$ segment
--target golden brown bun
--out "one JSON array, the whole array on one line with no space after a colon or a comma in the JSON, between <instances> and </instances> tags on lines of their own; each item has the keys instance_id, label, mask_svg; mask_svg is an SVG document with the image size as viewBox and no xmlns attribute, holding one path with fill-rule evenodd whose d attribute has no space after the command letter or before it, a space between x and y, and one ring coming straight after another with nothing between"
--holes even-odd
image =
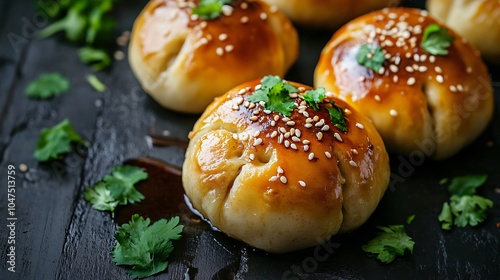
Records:
<instances>
[{"instance_id":1,"label":"golden brown bun","mask_svg":"<svg viewBox=\"0 0 500 280\"><path fill-rule=\"evenodd\" d=\"M269 74L283 75L296 60L298 53L298 34L290 22L281 12L271 11L268 5L259 1L235 1L231 15L223 15L213 20L204 20L191 17L191 7L196 6L199 1L151 0L138 17L133 28L129 50L130 64L136 76L144 89L164 107L182 112L193 113L201 113L214 98L243 82Z\"/></svg>"},{"instance_id":2,"label":"golden brown bun","mask_svg":"<svg viewBox=\"0 0 500 280\"><path fill-rule=\"evenodd\" d=\"M196 123L191 134L183 169L183 182L184 188L194 207L222 231L257 248L276 253L287 252L319 244L338 232L353 230L365 222L375 209L387 187L390 173L388 156L381 138L368 119L355 111L342 100L333 99L337 105L351 112L346 115L348 130L344 133L332 124L328 111L323 107L317 112L307 105L304 114L295 109L289 119L277 113L264 112L262 106L257 103L247 103L249 96L260 82L254 81L240 85L214 101ZM306 128L306 118L308 113L312 127ZM298 87L303 87L302 92L310 87L294 83ZM299 96L295 102L305 104ZM323 135L320 142L317 137L320 131Z\"/></svg>"},{"instance_id":3,"label":"golden brown bun","mask_svg":"<svg viewBox=\"0 0 500 280\"><path fill-rule=\"evenodd\" d=\"M427 6L431 15L442 21L466 38L476 47L480 50L485 59L500 65L500 0L428 0Z\"/></svg>"},{"instance_id":4,"label":"golden brown bun","mask_svg":"<svg viewBox=\"0 0 500 280\"><path fill-rule=\"evenodd\" d=\"M405 8L391 8L365 15L354 20L338 30L323 50L315 72L315 85L325 87L335 95L345 100L372 120L382 137L388 150L412 156L416 153L438 159L449 157L474 140L486 127L492 116L494 103L491 82L487 70L478 53L470 44L464 42L454 31L447 31L456 38L448 49L449 54L445 56L432 56L420 46L424 30L429 25L437 22L424 11ZM357 63L356 55L361 46L367 43L379 45L386 51L386 60L383 65L383 73L379 74Z\"/></svg>"},{"instance_id":5,"label":"golden brown bun","mask_svg":"<svg viewBox=\"0 0 500 280\"><path fill-rule=\"evenodd\" d=\"M272 5L274 5L296 23L300 25L318 28L335 29L352 19L363 14L371 11L380 9L385 7L398 5L401 1L399 0L316 0L262 0Z\"/></svg>"}]
</instances>

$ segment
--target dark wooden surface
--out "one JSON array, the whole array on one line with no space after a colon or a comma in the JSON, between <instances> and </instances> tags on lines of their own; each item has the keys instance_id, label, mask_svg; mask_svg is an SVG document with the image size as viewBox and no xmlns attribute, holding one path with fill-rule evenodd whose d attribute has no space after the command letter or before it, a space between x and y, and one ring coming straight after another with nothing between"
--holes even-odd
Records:
<instances>
[{"instance_id":1,"label":"dark wooden surface","mask_svg":"<svg viewBox=\"0 0 500 280\"><path fill-rule=\"evenodd\" d=\"M94 92L84 78L91 70L79 62L76 47L58 38L42 40L34 38L35 32L46 24L42 13L36 13L30 1L3 1L0 5L0 218L0 279L128 279L124 269L113 264L109 253L114 245L115 224L109 214L96 211L82 198L84 189L98 181L114 167L127 159L145 156L154 157L180 167L183 160L183 150L176 147L152 147L147 140L147 135L167 130L175 137L185 140L197 116L182 115L163 109L144 93L130 70L127 60L116 61L111 71L97 74L109 87L105 93ZM497 100L495 118L485 133L469 147L453 158L439 162L426 161L408 168L405 164L408 160L391 154L392 173L405 178L393 182L372 218L361 228L350 234L332 238L327 248L319 247L283 255L274 255L255 250L210 229L208 225L191 217L184 208L179 211L186 228L182 240L176 243L168 270L150 279L371 279L376 278L399 279L500 279L500 201L500 113L500 68L489 64L493 77ZM485 172L490 178L478 193L494 201L495 207L489 210L486 222L476 228L455 229L450 232L441 231L437 217L448 194L437 182L444 177ZM88 150L79 149L61 161L48 164L38 164L32 155L41 128L53 125L68 117L77 130L90 144ZM398 259L390 265L384 265L362 253L361 245L374 237L377 225L403 223L411 213L417 217L406 229L416 242L414 253ZM301 30L301 58L287 76L291 80L312 84L313 70L321 49L332 33ZM11 164L18 169L21 162L30 166L27 173L16 172L16 273L6 272L7 236L7 166ZM43 72L60 71L70 78L71 91L49 101L32 101L23 94L27 84ZM147 1L123 0L114 13L118 23L117 36L132 26L133 21ZM422 7L422 1L407 1L407 5ZM17 38L14 45L9 38Z\"/></svg>"}]
</instances>

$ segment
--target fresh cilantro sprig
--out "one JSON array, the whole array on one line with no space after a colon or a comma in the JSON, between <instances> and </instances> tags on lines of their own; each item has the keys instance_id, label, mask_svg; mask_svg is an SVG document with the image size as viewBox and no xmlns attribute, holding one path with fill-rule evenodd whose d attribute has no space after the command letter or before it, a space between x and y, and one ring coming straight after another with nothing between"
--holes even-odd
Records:
<instances>
[{"instance_id":1,"label":"fresh cilantro sprig","mask_svg":"<svg viewBox=\"0 0 500 280\"><path fill-rule=\"evenodd\" d=\"M92 188L87 188L84 196L86 200L92 204L93 208L102 211L111 211L113 214L117 205L124 205L130 203L135 203L141 201L145 197L133 186L140 181L147 179L148 174L141 169L137 167L126 165L118 166L114 168L111 175L106 175L101 182L99 182Z\"/></svg>"},{"instance_id":2,"label":"fresh cilantro sprig","mask_svg":"<svg viewBox=\"0 0 500 280\"><path fill-rule=\"evenodd\" d=\"M307 91L302 97L310 107L311 107L316 111L320 110L318 104L321 103L326 96L326 92L325 88L321 87L319 87L319 88Z\"/></svg>"},{"instance_id":3,"label":"fresh cilantro sprig","mask_svg":"<svg viewBox=\"0 0 500 280\"><path fill-rule=\"evenodd\" d=\"M79 49L79 56L82 62L92 65L92 69L95 71L100 71L110 66L111 62L111 60L109 56L105 50L99 49L91 47L83 47Z\"/></svg>"},{"instance_id":4,"label":"fresh cilantro sprig","mask_svg":"<svg viewBox=\"0 0 500 280\"><path fill-rule=\"evenodd\" d=\"M150 218L145 219L137 214L134 214L130 222L119 227L115 236L117 243L111 253L113 261L118 265L123 265L127 266L127 273L134 278L141 278L153 275L165 270L168 266L167 258L174 248L171 241L180 239L183 229L183 225L178 225L179 221L179 217L175 217L169 220L163 219L159 220L150 226Z\"/></svg>"},{"instance_id":5,"label":"fresh cilantro sprig","mask_svg":"<svg viewBox=\"0 0 500 280\"><path fill-rule=\"evenodd\" d=\"M67 78L63 75L59 73L55 72L53 73L43 74L29 84L25 91L26 95L31 98L46 99L61 95L63 93L69 91L70 84Z\"/></svg>"},{"instance_id":6,"label":"fresh cilantro sprig","mask_svg":"<svg viewBox=\"0 0 500 280\"><path fill-rule=\"evenodd\" d=\"M340 107L338 106L332 101L331 103L332 107L328 107L327 110L329 111L330 117L331 120L335 127L336 127L345 132L347 131L347 122L345 116L344 110Z\"/></svg>"},{"instance_id":7,"label":"fresh cilantro sprig","mask_svg":"<svg viewBox=\"0 0 500 280\"><path fill-rule=\"evenodd\" d=\"M42 162L61 158L65 154L71 151L73 143L79 143L87 145L85 141L78 135L71 124L67 118L60 123L50 128L46 128L41 131L39 139L36 145L36 149L34 155L35 159Z\"/></svg>"},{"instance_id":8,"label":"fresh cilantro sprig","mask_svg":"<svg viewBox=\"0 0 500 280\"><path fill-rule=\"evenodd\" d=\"M386 227L382 226L376 227L382 231L374 239L370 240L367 244L362 246L363 251L376 255L377 259L384 263L390 263L398 256L403 256L407 250L412 254L415 243L410 236L408 236L404 228L404 225L390 225ZM411 223L415 217L415 214L407 218L407 224Z\"/></svg>"},{"instance_id":9,"label":"fresh cilantro sprig","mask_svg":"<svg viewBox=\"0 0 500 280\"><path fill-rule=\"evenodd\" d=\"M201 0L199 3L198 7L196 7L192 8L192 14L197 15L201 18L203 19L210 20L218 18L221 14L222 12L222 6L230 4L234 1L230 0Z\"/></svg>"},{"instance_id":10,"label":"fresh cilantro sprig","mask_svg":"<svg viewBox=\"0 0 500 280\"><path fill-rule=\"evenodd\" d=\"M264 102L264 108L271 111L275 112L280 113L286 116L290 116L293 110L296 106L293 99L289 95L292 93L297 93L298 89L289 83L284 81L278 76L273 76L269 75L264 77L261 81L261 88L257 90L250 95L248 100L255 103Z\"/></svg>"},{"instance_id":11,"label":"fresh cilantro sprig","mask_svg":"<svg viewBox=\"0 0 500 280\"><path fill-rule=\"evenodd\" d=\"M485 183L487 179L487 175L472 175L470 176L464 176L456 177L452 179L448 190L452 195L449 202L445 202L441 212L438 217L438 219L441 223L442 229L451 230L454 225L461 228L468 226L475 226L484 221L486 217L486 210L494 206L492 201L481 196L476 195L476 189Z\"/></svg>"},{"instance_id":12,"label":"fresh cilantro sprig","mask_svg":"<svg viewBox=\"0 0 500 280\"><path fill-rule=\"evenodd\" d=\"M363 66L371 69L378 73L385 61L385 55L382 49L378 46L371 44L363 44L360 48L356 56L356 59L359 64Z\"/></svg>"},{"instance_id":13,"label":"fresh cilantro sprig","mask_svg":"<svg viewBox=\"0 0 500 280\"><path fill-rule=\"evenodd\" d=\"M429 24L424 31L422 40L421 45L424 50L433 55L448 55L448 49L451 45L455 38L449 34L447 29L442 27L437 24Z\"/></svg>"}]
</instances>

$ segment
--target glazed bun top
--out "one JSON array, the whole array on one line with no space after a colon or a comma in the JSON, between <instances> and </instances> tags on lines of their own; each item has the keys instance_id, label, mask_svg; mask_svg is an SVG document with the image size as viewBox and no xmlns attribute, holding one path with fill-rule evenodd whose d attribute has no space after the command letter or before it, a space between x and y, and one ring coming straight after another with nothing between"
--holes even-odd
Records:
<instances>
[{"instance_id":1,"label":"glazed bun top","mask_svg":"<svg viewBox=\"0 0 500 280\"><path fill-rule=\"evenodd\" d=\"M350 22L337 31L323 50L315 72L315 85L324 87L348 102L372 120L383 138L388 149L398 153L407 154L424 149L425 155L438 159L449 157L476 138L485 128L491 119L493 110L493 98L491 82L487 69L476 49L455 32L429 16L426 11L406 8L390 8L364 15ZM427 30L429 39L425 48L422 44Z\"/></svg>"},{"instance_id":2,"label":"glazed bun top","mask_svg":"<svg viewBox=\"0 0 500 280\"><path fill-rule=\"evenodd\" d=\"M214 101L196 123L191 134L183 169L183 182L186 193L194 207L222 231L253 246L267 251L281 253L316 245L338 232L353 230L363 224L373 212L387 187L390 173L387 154L382 140L372 124L343 101L336 99L326 99L318 104L317 111L302 98L311 87L295 83L284 83L285 89L266 86L281 78L268 76L261 81L253 81L240 85ZM269 99L263 102L261 88L272 88L273 94L281 92L293 84L298 92L291 91L282 98L269 95Z\"/></svg>"},{"instance_id":3,"label":"glazed bun top","mask_svg":"<svg viewBox=\"0 0 500 280\"><path fill-rule=\"evenodd\" d=\"M484 58L493 63L500 64L500 0L427 0L427 6L429 11L433 16L442 21L471 42L476 47L480 50Z\"/></svg>"},{"instance_id":4,"label":"glazed bun top","mask_svg":"<svg viewBox=\"0 0 500 280\"><path fill-rule=\"evenodd\" d=\"M200 1L172 0L153 0L148 3L135 22L132 34L129 52L131 66L136 76L145 90L149 93L163 106L177 111L200 114L213 99L240 83L269 74L283 75L296 60L298 53L298 35L290 21L282 14L263 2L238 0L229 5L222 5L219 13L214 19L207 19L195 11Z\"/></svg>"},{"instance_id":5,"label":"glazed bun top","mask_svg":"<svg viewBox=\"0 0 500 280\"><path fill-rule=\"evenodd\" d=\"M272 5L274 5L291 19L298 24L304 26L316 28L331 29L335 29L352 19L365 13L391 6L397 5L402 1L398 0L389 1L387 0L262 0Z\"/></svg>"}]
</instances>

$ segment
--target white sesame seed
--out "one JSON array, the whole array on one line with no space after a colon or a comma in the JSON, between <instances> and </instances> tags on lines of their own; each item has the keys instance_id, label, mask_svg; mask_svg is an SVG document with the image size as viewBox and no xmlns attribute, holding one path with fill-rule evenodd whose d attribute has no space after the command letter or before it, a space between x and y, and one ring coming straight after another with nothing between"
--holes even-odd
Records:
<instances>
[{"instance_id":1,"label":"white sesame seed","mask_svg":"<svg viewBox=\"0 0 500 280\"><path fill-rule=\"evenodd\" d=\"M327 131L331 128L327 125L324 125L321 129L321 131Z\"/></svg>"},{"instance_id":2,"label":"white sesame seed","mask_svg":"<svg viewBox=\"0 0 500 280\"><path fill-rule=\"evenodd\" d=\"M281 176L280 179L280 181L284 184L286 184L288 180L287 179L285 176Z\"/></svg>"},{"instance_id":3,"label":"white sesame seed","mask_svg":"<svg viewBox=\"0 0 500 280\"><path fill-rule=\"evenodd\" d=\"M360 129L364 129L364 127L361 123L357 123L354 125Z\"/></svg>"},{"instance_id":4,"label":"white sesame seed","mask_svg":"<svg viewBox=\"0 0 500 280\"><path fill-rule=\"evenodd\" d=\"M269 7L271 8L269 9L271 13L274 13L278 11L278 10L277 6L273 5Z\"/></svg>"},{"instance_id":5,"label":"white sesame seed","mask_svg":"<svg viewBox=\"0 0 500 280\"><path fill-rule=\"evenodd\" d=\"M236 111L237 110L239 110L239 106L238 105L234 105L233 107L232 105L232 109Z\"/></svg>"},{"instance_id":6,"label":"white sesame seed","mask_svg":"<svg viewBox=\"0 0 500 280\"><path fill-rule=\"evenodd\" d=\"M431 55L429 58L429 60L432 64L433 63L436 61L436 57Z\"/></svg>"},{"instance_id":7,"label":"white sesame seed","mask_svg":"<svg viewBox=\"0 0 500 280\"><path fill-rule=\"evenodd\" d=\"M467 67L466 70L466 72L470 74L471 72L472 74L472 67Z\"/></svg>"},{"instance_id":8,"label":"white sesame seed","mask_svg":"<svg viewBox=\"0 0 500 280\"><path fill-rule=\"evenodd\" d=\"M222 56L224 54L224 50L220 47L219 47L216 49L216 53L218 56Z\"/></svg>"},{"instance_id":9,"label":"white sesame seed","mask_svg":"<svg viewBox=\"0 0 500 280\"><path fill-rule=\"evenodd\" d=\"M271 124L272 128L273 127L277 124L276 123L273 119L270 124Z\"/></svg>"},{"instance_id":10,"label":"white sesame seed","mask_svg":"<svg viewBox=\"0 0 500 280\"><path fill-rule=\"evenodd\" d=\"M457 91L457 88L454 86L452 85L448 88L450 88L450 91L455 92Z\"/></svg>"},{"instance_id":11,"label":"white sesame seed","mask_svg":"<svg viewBox=\"0 0 500 280\"><path fill-rule=\"evenodd\" d=\"M241 16L240 22L243 24L247 23L249 19L248 18L247 16L243 16L242 18Z\"/></svg>"},{"instance_id":12,"label":"white sesame seed","mask_svg":"<svg viewBox=\"0 0 500 280\"><path fill-rule=\"evenodd\" d=\"M278 180L278 176L273 176L268 180L271 182L277 181Z\"/></svg>"},{"instance_id":13,"label":"white sesame seed","mask_svg":"<svg viewBox=\"0 0 500 280\"><path fill-rule=\"evenodd\" d=\"M199 18L200 17L196 14L192 14L190 17L191 20L194 21L198 20Z\"/></svg>"},{"instance_id":14,"label":"white sesame seed","mask_svg":"<svg viewBox=\"0 0 500 280\"><path fill-rule=\"evenodd\" d=\"M290 141L289 140L285 140L284 142L284 146L287 148L290 147Z\"/></svg>"},{"instance_id":15,"label":"white sesame seed","mask_svg":"<svg viewBox=\"0 0 500 280\"><path fill-rule=\"evenodd\" d=\"M291 119L287 117L283 117L282 120L283 122L287 122L291 120Z\"/></svg>"},{"instance_id":16,"label":"white sesame seed","mask_svg":"<svg viewBox=\"0 0 500 280\"><path fill-rule=\"evenodd\" d=\"M228 37L229 36L225 33L221 33L218 37L219 40L221 41L225 41Z\"/></svg>"},{"instance_id":17,"label":"white sesame seed","mask_svg":"<svg viewBox=\"0 0 500 280\"><path fill-rule=\"evenodd\" d=\"M343 140L339 133L335 132L334 134L334 138L335 137L337 141L342 142L343 142Z\"/></svg>"},{"instance_id":18,"label":"white sesame seed","mask_svg":"<svg viewBox=\"0 0 500 280\"><path fill-rule=\"evenodd\" d=\"M442 75L437 75L436 77L436 81L439 83L443 83L444 81L444 80Z\"/></svg>"},{"instance_id":19,"label":"white sesame seed","mask_svg":"<svg viewBox=\"0 0 500 280\"><path fill-rule=\"evenodd\" d=\"M286 133L287 132L285 128L283 127L279 127L279 131L282 133Z\"/></svg>"},{"instance_id":20,"label":"white sesame seed","mask_svg":"<svg viewBox=\"0 0 500 280\"><path fill-rule=\"evenodd\" d=\"M324 125L324 120L320 120L322 121L316 123L315 126L316 127L320 127Z\"/></svg>"},{"instance_id":21,"label":"white sesame seed","mask_svg":"<svg viewBox=\"0 0 500 280\"><path fill-rule=\"evenodd\" d=\"M290 132L286 132L284 135L285 138L289 138L291 135L291 133Z\"/></svg>"},{"instance_id":22,"label":"white sesame seed","mask_svg":"<svg viewBox=\"0 0 500 280\"><path fill-rule=\"evenodd\" d=\"M385 68L384 67L380 67L378 73L379 74L381 75L385 73Z\"/></svg>"},{"instance_id":23,"label":"white sesame seed","mask_svg":"<svg viewBox=\"0 0 500 280\"><path fill-rule=\"evenodd\" d=\"M276 121L280 120L279 119L279 115L275 115L273 119Z\"/></svg>"},{"instance_id":24,"label":"white sesame seed","mask_svg":"<svg viewBox=\"0 0 500 280\"><path fill-rule=\"evenodd\" d=\"M310 161L314 159L315 155L315 154L311 152L308 156L308 160L310 160Z\"/></svg>"},{"instance_id":25,"label":"white sesame seed","mask_svg":"<svg viewBox=\"0 0 500 280\"><path fill-rule=\"evenodd\" d=\"M277 136L278 134L278 132L277 131L273 131L270 136L270 138L273 138Z\"/></svg>"},{"instance_id":26,"label":"white sesame seed","mask_svg":"<svg viewBox=\"0 0 500 280\"><path fill-rule=\"evenodd\" d=\"M222 12L225 16L229 16L231 15L233 11L233 7L229 5L223 5L222 8Z\"/></svg>"},{"instance_id":27,"label":"white sesame seed","mask_svg":"<svg viewBox=\"0 0 500 280\"><path fill-rule=\"evenodd\" d=\"M413 68L410 66L406 66L405 69L407 72L412 73L414 72Z\"/></svg>"},{"instance_id":28,"label":"white sesame seed","mask_svg":"<svg viewBox=\"0 0 500 280\"><path fill-rule=\"evenodd\" d=\"M389 113L390 115L394 117L398 115L398 112L396 110L392 109L391 109Z\"/></svg>"},{"instance_id":29,"label":"white sesame seed","mask_svg":"<svg viewBox=\"0 0 500 280\"><path fill-rule=\"evenodd\" d=\"M238 140L238 136L235 132L234 134L233 132L232 137L234 140Z\"/></svg>"},{"instance_id":30,"label":"white sesame seed","mask_svg":"<svg viewBox=\"0 0 500 280\"><path fill-rule=\"evenodd\" d=\"M390 70L394 73L398 72L398 70L399 70L397 66L393 64L392 63L389 67Z\"/></svg>"},{"instance_id":31,"label":"white sesame seed","mask_svg":"<svg viewBox=\"0 0 500 280\"><path fill-rule=\"evenodd\" d=\"M315 122L319 121L319 115L318 117L317 115L313 117L313 121L315 121Z\"/></svg>"},{"instance_id":32,"label":"white sesame seed","mask_svg":"<svg viewBox=\"0 0 500 280\"><path fill-rule=\"evenodd\" d=\"M457 85L457 89L459 92L463 92L464 89L462 85L460 84Z\"/></svg>"},{"instance_id":33,"label":"white sesame seed","mask_svg":"<svg viewBox=\"0 0 500 280\"><path fill-rule=\"evenodd\" d=\"M355 149L351 149L351 152L354 154L358 155L358 151Z\"/></svg>"},{"instance_id":34,"label":"white sesame seed","mask_svg":"<svg viewBox=\"0 0 500 280\"><path fill-rule=\"evenodd\" d=\"M238 92L239 95L241 95L245 93L246 93L247 90L244 88L242 90L241 88Z\"/></svg>"},{"instance_id":35,"label":"white sesame seed","mask_svg":"<svg viewBox=\"0 0 500 280\"><path fill-rule=\"evenodd\" d=\"M313 126L311 123L307 123L303 125L305 126L303 127L310 128Z\"/></svg>"},{"instance_id":36,"label":"white sesame seed","mask_svg":"<svg viewBox=\"0 0 500 280\"><path fill-rule=\"evenodd\" d=\"M269 115L270 114L273 112L270 110L264 109L266 110L263 110L264 113Z\"/></svg>"},{"instance_id":37,"label":"white sesame seed","mask_svg":"<svg viewBox=\"0 0 500 280\"><path fill-rule=\"evenodd\" d=\"M394 75L393 78L393 82L396 83L399 81L399 77L396 75Z\"/></svg>"},{"instance_id":38,"label":"white sesame seed","mask_svg":"<svg viewBox=\"0 0 500 280\"><path fill-rule=\"evenodd\" d=\"M234 50L234 46L232 45L226 45L225 48L224 48L226 52L232 52Z\"/></svg>"},{"instance_id":39,"label":"white sesame seed","mask_svg":"<svg viewBox=\"0 0 500 280\"><path fill-rule=\"evenodd\" d=\"M263 11L260 15L260 19L262 20L266 20L267 18L267 14L264 12Z\"/></svg>"},{"instance_id":40,"label":"white sesame seed","mask_svg":"<svg viewBox=\"0 0 500 280\"><path fill-rule=\"evenodd\" d=\"M306 120L306 123L312 123L314 120L313 119L308 117Z\"/></svg>"},{"instance_id":41,"label":"white sesame seed","mask_svg":"<svg viewBox=\"0 0 500 280\"><path fill-rule=\"evenodd\" d=\"M359 82L364 82L365 81L365 77L364 76L360 76L358 79Z\"/></svg>"},{"instance_id":42,"label":"white sesame seed","mask_svg":"<svg viewBox=\"0 0 500 280\"><path fill-rule=\"evenodd\" d=\"M289 126L294 126L295 124L295 122L293 121L288 121L285 123Z\"/></svg>"},{"instance_id":43,"label":"white sesame seed","mask_svg":"<svg viewBox=\"0 0 500 280\"><path fill-rule=\"evenodd\" d=\"M381 99L379 95L375 95L374 98L378 103L379 101L380 103Z\"/></svg>"},{"instance_id":44,"label":"white sesame seed","mask_svg":"<svg viewBox=\"0 0 500 280\"><path fill-rule=\"evenodd\" d=\"M306 139L301 142L305 145L311 144L309 143L312 143L308 140Z\"/></svg>"},{"instance_id":45,"label":"white sesame seed","mask_svg":"<svg viewBox=\"0 0 500 280\"><path fill-rule=\"evenodd\" d=\"M295 128L291 128L290 130L290 134L292 137L295 133Z\"/></svg>"},{"instance_id":46,"label":"white sesame seed","mask_svg":"<svg viewBox=\"0 0 500 280\"><path fill-rule=\"evenodd\" d=\"M323 133L322 132L318 132L317 134L316 132L316 136L319 141L321 141L323 137Z\"/></svg>"},{"instance_id":47,"label":"white sesame seed","mask_svg":"<svg viewBox=\"0 0 500 280\"><path fill-rule=\"evenodd\" d=\"M280 166L278 166L277 169L278 174L283 174L284 172L283 168Z\"/></svg>"},{"instance_id":48,"label":"white sesame seed","mask_svg":"<svg viewBox=\"0 0 500 280\"><path fill-rule=\"evenodd\" d=\"M357 167L358 166L357 163L352 160L350 160L349 163L352 167Z\"/></svg>"},{"instance_id":49,"label":"white sesame seed","mask_svg":"<svg viewBox=\"0 0 500 280\"><path fill-rule=\"evenodd\" d=\"M299 185L302 187L306 187L306 183L303 181L298 181Z\"/></svg>"},{"instance_id":50,"label":"white sesame seed","mask_svg":"<svg viewBox=\"0 0 500 280\"><path fill-rule=\"evenodd\" d=\"M441 67L437 66L433 69L438 73L442 73L442 71Z\"/></svg>"},{"instance_id":51,"label":"white sesame seed","mask_svg":"<svg viewBox=\"0 0 500 280\"><path fill-rule=\"evenodd\" d=\"M254 140L253 146L257 146L261 144L262 144L263 140L260 138L258 138Z\"/></svg>"},{"instance_id":52,"label":"white sesame seed","mask_svg":"<svg viewBox=\"0 0 500 280\"><path fill-rule=\"evenodd\" d=\"M422 73L427 71L427 67L425 66L419 66L418 70L420 71L418 72L422 72Z\"/></svg>"},{"instance_id":53,"label":"white sesame seed","mask_svg":"<svg viewBox=\"0 0 500 280\"><path fill-rule=\"evenodd\" d=\"M254 115L257 115L261 112L259 111L261 110L257 109L252 112Z\"/></svg>"},{"instance_id":54,"label":"white sesame seed","mask_svg":"<svg viewBox=\"0 0 500 280\"><path fill-rule=\"evenodd\" d=\"M249 136L247 135L249 134L243 133L239 138L241 139L239 140L246 141L247 140Z\"/></svg>"},{"instance_id":55,"label":"white sesame seed","mask_svg":"<svg viewBox=\"0 0 500 280\"><path fill-rule=\"evenodd\" d=\"M305 145L304 144L303 149L306 153L309 149L310 148L309 145Z\"/></svg>"},{"instance_id":56,"label":"white sesame seed","mask_svg":"<svg viewBox=\"0 0 500 280\"><path fill-rule=\"evenodd\" d=\"M207 27L208 23L206 21L202 21L200 24L200 27L203 29Z\"/></svg>"},{"instance_id":57,"label":"white sesame seed","mask_svg":"<svg viewBox=\"0 0 500 280\"><path fill-rule=\"evenodd\" d=\"M278 137L278 144L281 144L283 141L283 136L281 133Z\"/></svg>"},{"instance_id":58,"label":"white sesame seed","mask_svg":"<svg viewBox=\"0 0 500 280\"><path fill-rule=\"evenodd\" d=\"M249 156L250 160L255 160L255 154L250 154Z\"/></svg>"},{"instance_id":59,"label":"white sesame seed","mask_svg":"<svg viewBox=\"0 0 500 280\"><path fill-rule=\"evenodd\" d=\"M300 138L299 138L295 136L293 136L292 139L293 142L300 142Z\"/></svg>"},{"instance_id":60,"label":"white sesame seed","mask_svg":"<svg viewBox=\"0 0 500 280\"><path fill-rule=\"evenodd\" d=\"M253 137L258 137L259 136L261 132L258 130L253 133Z\"/></svg>"},{"instance_id":61,"label":"white sesame seed","mask_svg":"<svg viewBox=\"0 0 500 280\"><path fill-rule=\"evenodd\" d=\"M256 104L254 103L250 103L249 107L247 108L252 109L256 107Z\"/></svg>"},{"instance_id":62,"label":"white sesame seed","mask_svg":"<svg viewBox=\"0 0 500 280\"><path fill-rule=\"evenodd\" d=\"M330 159L332 157L331 153L330 153L327 151L324 152L324 153L326 157Z\"/></svg>"},{"instance_id":63,"label":"white sesame seed","mask_svg":"<svg viewBox=\"0 0 500 280\"><path fill-rule=\"evenodd\" d=\"M416 83L416 79L414 77L410 77L407 81L407 84L410 85L410 86L415 84Z\"/></svg>"},{"instance_id":64,"label":"white sesame seed","mask_svg":"<svg viewBox=\"0 0 500 280\"><path fill-rule=\"evenodd\" d=\"M296 144L292 143L290 144L290 148L295 149L293 150L298 150L298 148Z\"/></svg>"},{"instance_id":65,"label":"white sesame seed","mask_svg":"<svg viewBox=\"0 0 500 280\"><path fill-rule=\"evenodd\" d=\"M258 119L258 117L257 116L253 116L249 118L251 121L257 121Z\"/></svg>"}]
</instances>

